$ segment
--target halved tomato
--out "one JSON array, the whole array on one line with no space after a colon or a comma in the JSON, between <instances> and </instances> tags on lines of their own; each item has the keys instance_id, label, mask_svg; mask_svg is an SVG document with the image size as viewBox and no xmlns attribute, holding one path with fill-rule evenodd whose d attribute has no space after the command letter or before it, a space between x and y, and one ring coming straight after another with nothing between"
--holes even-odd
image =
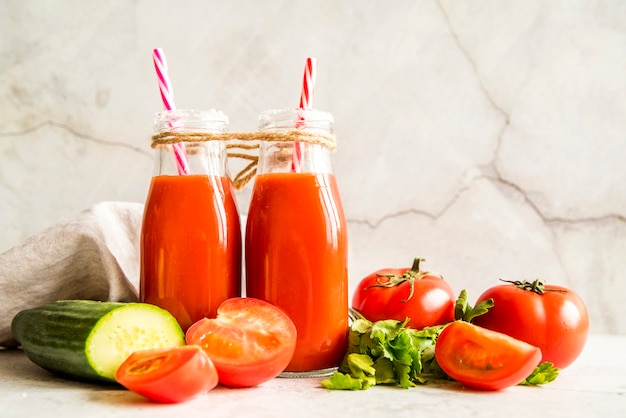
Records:
<instances>
[{"instance_id":1,"label":"halved tomato","mask_svg":"<svg viewBox=\"0 0 626 418\"><path fill-rule=\"evenodd\" d=\"M204 318L193 324L186 332L187 343L201 346L211 359L217 368L220 384L233 387L249 387L258 385L275 377L286 368L294 353L296 342L296 327L287 314L279 308L267 302L253 298L231 298L222 303L217 311L217 317L213 319Z\"/></svg>"},{"instance_id":2,"label":"halved tomato","mask_svg":"<svg viewBox=\"0 0 626 418\"><path fill-rule=\"evenodd\" d=\"M171 348L142 350L134 352L121 364L116 373L116 379L121 385L134 392L157 402L170 403L176 403L185 401L200 393L213 389L218 383L218 377L216 369L211 360L199 346L180 346Z\"/></svg>"},{"instance_id":3,"label":"halved tomato","mask_svg":"<svg viewBox=\"0 0 626 418\"><path fill-rule=\"evenodd\" d=\"M486 390L498 390L518 384L530 375L541 360L541 349L501 333L482 328L464 321L456 321L445 327L437 339L435 347L435 357L442 370L455 380L470 388Z\"/></svg>"}]
</instances>

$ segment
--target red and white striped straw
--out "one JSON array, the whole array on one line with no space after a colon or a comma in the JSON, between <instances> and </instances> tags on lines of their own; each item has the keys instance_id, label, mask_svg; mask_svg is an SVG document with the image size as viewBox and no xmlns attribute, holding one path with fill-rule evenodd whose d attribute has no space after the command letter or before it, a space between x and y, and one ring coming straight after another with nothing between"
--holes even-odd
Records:
<instances>
[{"instance_id":1,"label":"red and white striped straw","mask_svg":"<svg viewBox=\"0 0 626 418\"><path fill-rule=\"evenodd\" d=\"M314 89L315 85L317 68L317 62L316 58L307 58L303 78L303 83L301 92L299 108L302 109L312 109Z\"/></svg>"},{"instance_id":2,"label":"red and white striped straw","mask_svg":"<svg viewBox=\"0 0 626 418\"><path fill-rule=\"evenodd\" d=\"M317 59L312 57L307 58L304 71L302 87L299 106L300 109L313 109L313 99L317 68ZM302 151L305 144L298 142L294 143L294 152L292 156L291 172L301 172L301 167Z\"/></svg>"},{"instance_id":3,"label":"red and white striped straw","mask_svg":"<svg viewBox=\"0 0 626 418\"><path fill-rule=\"evenodd\" d=\"M159 88L163 104L165 110L175 110L174 96L172 86L169 78L167 65L164 54L161 48L157 48L153 50L153 60L157 76ZM186 152L184 144L180 143L174 143L172 146L176 160L179 175L185 175L189 173L189 169L186 156Z\"/></svg>"}]
</instances>

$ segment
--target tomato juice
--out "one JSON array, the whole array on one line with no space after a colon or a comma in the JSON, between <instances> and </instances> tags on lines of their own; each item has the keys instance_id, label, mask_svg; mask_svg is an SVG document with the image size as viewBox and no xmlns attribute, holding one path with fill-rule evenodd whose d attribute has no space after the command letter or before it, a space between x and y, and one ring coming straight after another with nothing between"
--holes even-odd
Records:
<instances>
[{"instance_id":1,"label":"tomato juice","mask_svg":"<svg viewBox=\"0 0 626 418\"><path fill-rule=\"evenodd\" d=\"M185 330L193 323L205 317L214 317L219 305L228 298L241 296L241 228L231 180L227 177L215 175L187 175L181 176L159 175L153 176L144 212L141 241L140 298L142 302L150 303L168 310Z\"/></svg>"},{"instance_id":2,"label":"tomato juice","mask_svg":"<svg viewBox=\"0 0 626 418\"><path fill-rule=\"evenodd\" d=\"M294 173L274 173L256 175L246 227L246 296L265 300L283 309L294 322L297 332L296 351L285 372L311 372L338 366L347 350L348 320L347 257L347 228L334 174Z\"/></svg>"}]
</instances>

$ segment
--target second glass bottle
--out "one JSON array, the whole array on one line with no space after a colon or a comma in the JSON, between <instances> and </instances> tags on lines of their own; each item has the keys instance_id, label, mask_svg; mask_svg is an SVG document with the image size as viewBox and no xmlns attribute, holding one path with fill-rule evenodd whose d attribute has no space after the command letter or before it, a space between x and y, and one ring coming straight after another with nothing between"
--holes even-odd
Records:
<instances>
[{"instance_id":1,"label":"second glass bottle","mask_svg":"<svg viewBox=\"0 0 626 418\"><path fill-rule=\"evenodd\" d=\"M245 245L246 296L265 300L283 309L294 322L297 330L297 341L295 353L283 376L308 376L329 374L339 365L347 349L348 318L347 245L347 228L337 184L332 168L329 149L322 144L262 141L260 145L259 159L246 226ZM331 134L333 119L329 113L316 110L287 109L263 112L260 116L260 131L276 132L301 129L311 133Z\"/></svg>"}]
</instances>

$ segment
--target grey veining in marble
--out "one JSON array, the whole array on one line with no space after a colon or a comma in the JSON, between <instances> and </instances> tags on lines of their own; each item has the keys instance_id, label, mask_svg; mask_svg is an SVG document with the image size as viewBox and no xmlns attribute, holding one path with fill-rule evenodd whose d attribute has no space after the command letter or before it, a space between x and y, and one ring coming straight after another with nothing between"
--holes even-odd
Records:
<instances>
[{"instance_id":1,"label":"grey veining in marble","mask_svg":"<svg viewBox=\"0 0 626 418\"><path fill-rule=\"evenodd\" d=\"M414 256L426 257L424 267L441 272L457 291L467 288L472 299L501 278L513 280L538 277L573 288L584 298L591 313L592 332L626 333L626 316L620 313L626 292L626 41L626 2L618 0L440 1L433 0L367 1L207 1L0 1L0 252L33 234L102 200L144 201L152 168L152 152L149 146L153 114L161 108L150 52L160 46L166 52L178 108L218 108L230 116L230 130L255 130L258 113L266 109L297 106L305 57L314 55L319 61L314 106L334 114L339 145L333 160L349 222L351 291L364 275L385 266L409 266ZM239 195L241 212L246 214L249 185Z\"/></svg>"}]
</instances>

